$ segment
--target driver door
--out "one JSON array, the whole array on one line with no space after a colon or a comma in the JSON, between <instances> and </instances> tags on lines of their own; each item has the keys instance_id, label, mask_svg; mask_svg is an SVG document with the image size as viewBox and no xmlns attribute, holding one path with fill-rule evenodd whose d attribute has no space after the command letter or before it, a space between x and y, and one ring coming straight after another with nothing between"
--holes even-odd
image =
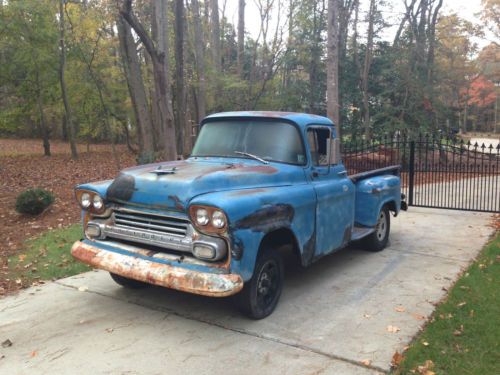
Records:
<instances>
[{"instance_id":1,"label":"driver door","mask_svg":"<svg viewBox=\"0 0 500 375\"><path fill-rule=\"evenodd\" d=\"M347 176L346 168L340 163L336 165L331 165L330 149L332 134L331 126L310 126L307 130L307 137L311 163L308 173L309 182L313 185L316 196L316 245L315 256L324 255L342 247L349 241L354 219L354 208L355 192L354 185Z\"/></svg>"}]
</instances>

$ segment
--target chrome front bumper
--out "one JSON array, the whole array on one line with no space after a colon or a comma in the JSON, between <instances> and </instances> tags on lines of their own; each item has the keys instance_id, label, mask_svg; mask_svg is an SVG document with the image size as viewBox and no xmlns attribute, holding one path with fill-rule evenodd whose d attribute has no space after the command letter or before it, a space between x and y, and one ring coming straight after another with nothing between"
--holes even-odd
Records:
<instances>
[{"instance_id":1,"label":"chrome front bumper","mask_svg":"<svg viewBox=\"0 0 500 375\"><path fill-rule=\"evenodd\" d=\"M71 254L77 259L96 268L102 269L125 277L156 285L191 293L196 294L215 297L223 297L232 295L237 293L243 288L243 281L240 275L234 274L213 273L196 271L190 269L157 262L141 256L128 255L118 252L103 249L78 240L72 247Z\"/></svg>"}]
</instances>

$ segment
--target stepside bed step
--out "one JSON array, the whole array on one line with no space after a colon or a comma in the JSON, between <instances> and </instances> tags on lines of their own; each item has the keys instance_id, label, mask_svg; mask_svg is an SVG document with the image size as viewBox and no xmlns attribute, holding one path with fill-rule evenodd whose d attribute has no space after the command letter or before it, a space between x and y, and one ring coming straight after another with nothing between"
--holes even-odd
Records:
<instances>
[{"instance_id":1,"label":"stepside bed step","mask_svg":"<svg viewBox=\"0 0 500 375\"><path fill-rule=\"evenodd\" d=\"M354 226L351 237L351 241L352 239L353 241L361 239L369 235L375 231L375 228L362 227Z\"/></svg>"}]
</instances>

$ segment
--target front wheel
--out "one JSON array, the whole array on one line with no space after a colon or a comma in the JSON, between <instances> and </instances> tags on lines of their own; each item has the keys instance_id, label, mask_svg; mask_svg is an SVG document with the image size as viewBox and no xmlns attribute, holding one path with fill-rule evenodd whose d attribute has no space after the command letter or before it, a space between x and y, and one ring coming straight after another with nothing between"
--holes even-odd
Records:
<instances>
[{"instance_id":1,"label":"front wheel","mask_svg":"<svg viewBox=\"0 0 500 375\"><path fill-rule=\"evenodd\" d=\"M257 259L253 276L249 281L245 283L243 290L234 297L237 306L244 314L253 319L262 319L270 315L274 310L279 300L282 289L284 277L284 267L282 257L277 251L270 249L263 249Z\"/></svg>"},{"instance_id":2,"label":"front wheel","mask_svg":"<svg viewBox=\"0 0 500 375\"><path fill-rule=\"evenodd\" d=\"M383 250L386 246L388 242L390 229L390 213L388 207L384 206L381 210L378 217L377 223L375 227L375 231L371 234L363 239L362 242L364 248L369 251L376 252Z\"/></svg>"},{"instance_id":3,"label":"front wheel","mask_svg":"<svg viewBox=\"0 0 500 375\"><path fill-rule=\"evenodd\" d=\"M126 288L133 289L139 289L144 288L149 286L151 285L140 281L124 277L120 275L113 273L110 272L110 275L113 280L118 284Z\"/></svg>"}]
</instances>

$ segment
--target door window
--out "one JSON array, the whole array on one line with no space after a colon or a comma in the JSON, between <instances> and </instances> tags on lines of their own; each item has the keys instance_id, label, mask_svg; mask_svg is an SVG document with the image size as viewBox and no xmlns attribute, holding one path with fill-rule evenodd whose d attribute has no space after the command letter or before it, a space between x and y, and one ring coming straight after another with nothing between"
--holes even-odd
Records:
<instances>
[{"instance_id":1,"label":"door window","mask_svg":"<svg viewBox=\"0 0 500 375\"><path fill-rule=\"evenodd\" d=\"M330 141L330 129L326 128L310 128L307 132L307 137L309 145L311 156L312 164L315 166L327 166L329 163L328 156L328 152Z\"/></svg>"}]
</instances>

